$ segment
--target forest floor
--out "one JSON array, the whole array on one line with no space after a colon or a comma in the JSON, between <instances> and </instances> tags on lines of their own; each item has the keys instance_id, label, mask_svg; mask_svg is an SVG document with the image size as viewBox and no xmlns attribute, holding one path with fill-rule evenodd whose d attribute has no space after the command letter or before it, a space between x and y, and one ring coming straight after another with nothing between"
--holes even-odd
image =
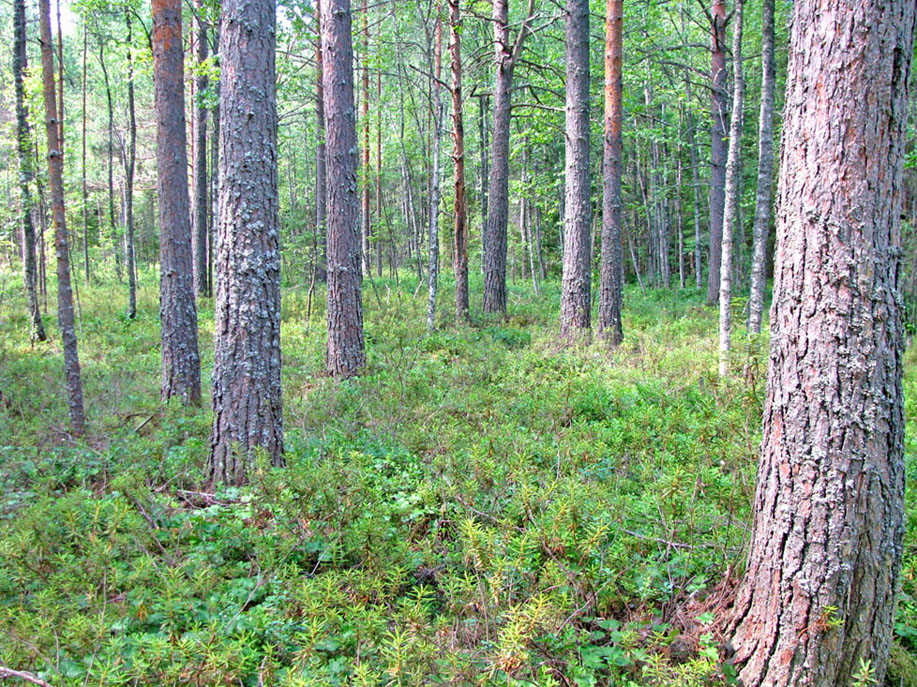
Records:
<instances>
[{"instance_id":1,"label":"forest floor","mask_svg":"<svg viewBox=\"0 0 917 687\"><path fill-rule=\"evenodd\" d=\"M137 320L125 320L122 287L83 288L80 342L90 434L77 442L68 438L59 336L52 318L46 320L53 342L30 346L18 282L8 274L0 320L0 665L35 672L54 685L680 685L730 684L720 661L717 624L742 567L749 530L767 358L765 340L748 342L741 326L736 338L735 375L725 382L716 376L717 314L693 291L626 291L625 344L611 356L599 345L572 351L557 346L559 285L549 281L537 297L526 286L511 287L508 321L486 320L455 330L448 283L442 290L442 332L425 333L425 291L383 280L365 286L368 367L362 377L339 384L324 375L324 292L316 291L310 308L307 288L283 290L283 371L287 467L256 466L249 486L208 492L203 483L210 425L209 397L201 410L159 404L158 292L151 277L140 290ZM917 406L917 353L907 352L907 536L891 683L917 686ZM212 305L204 301L199 322L206 391L212 359Z\"/></svg>"}]
</instances>

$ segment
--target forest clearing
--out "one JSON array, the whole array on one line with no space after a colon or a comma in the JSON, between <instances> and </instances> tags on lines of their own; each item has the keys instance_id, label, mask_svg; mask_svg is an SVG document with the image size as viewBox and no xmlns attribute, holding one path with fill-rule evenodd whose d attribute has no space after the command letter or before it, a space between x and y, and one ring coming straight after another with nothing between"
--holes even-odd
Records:
<instances>
[{"instance_id":1,"label":"forest clearing","mask_svg":"<svg viewBox=\"0 0 917 687\"><path fill-rule=\"evenodd\" d=\"M633 0L280 0L4 0L0 8L0 174L0 353L0 683L56 687L193 685L611 687L917 687L917 352L909 343L917 325L917 166L912 63L917 6L912 0Z\"/></svg>"}]
</instances>

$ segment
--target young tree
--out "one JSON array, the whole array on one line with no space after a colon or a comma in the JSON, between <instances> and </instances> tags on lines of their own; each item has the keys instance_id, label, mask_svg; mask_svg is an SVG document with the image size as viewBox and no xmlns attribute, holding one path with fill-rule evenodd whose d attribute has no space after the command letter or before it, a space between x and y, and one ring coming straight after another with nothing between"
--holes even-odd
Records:
<instances>
[{"instance_id":1,"label":"young tree","mask_svg":"<svg viewBox=\"0 0 917 687\"><path fill-rule=\"evenodd\" d=\"M113 160L114 130L114 117L112 93L105 56L105 47L108 39L100 33L97 38L99 42L99 61L103 74L108 112L107 155L108 177L108 205L109 233L115 260L117 278L120 282L122 278L121 260L115 215Z\"/></svg>"},{"instance_id":2,"label":"young tree","mask_svg":"<svg viewBox=\"0 0 917 687\"><path fill-rule=\"evenodd\" d=\"M454 179L454 224L453 237L454 247L453 254L455 283L455 316L457 325L467 321L469 312L468 276L468 238L467 207L465 183L465 157L462 88L461 41L462 21L459 0L448 0L450 24L451 88Z\"/></svg>"},{"instance_id":3,"label":"young tree","mask_svg":"<svg viewBox=\"0 0 917 687\"><path fill-rule=\"evenodd\" d=\"M201 398L196 306L193 286L190 211L189 207L183 77L184 73L180 0L152 0L153 20L152 45L153 49L155 100L157 123L157 156L160 245L160 302L162 354L161 397L165 401L177 396L184 404L199 405Z\"/></svg>"},{"instance_id":4,"label":"young tree","mask_svg":"<svg viewBox=\"0 0 917 687\"><path fill-rule=\"evenodd\" d=\"M327 169L327 319L328 331L327 366L329 373L336 377L348 377L356 374L365 363L359 221L357 195L357 139L355 121L351 0L323 0L321 10L321 33L324 74L323 88L327 131L326 148L329 163Z\"/></svg>"},{"instance_id":5,"label":"young tree","mask_svg":"<svg viewBox=\"0 0 917 687\"><path fill-rule=\"evenodd\" d=\"M622 303L623 260L622 249L622 125L623 117L622 94L622 74L623 0L606 0L605 80L604 91L605 96L603 162L603 215L601 239L602 258L600 271L599 334L612 346L618 346L623 339L621 315Z\"/></svg>"},{"instance_id":6,"label":"young tree","mask_svg":"<svg viewBox=\"0 0 917 687\"><path fill-rule=\"evenodd\" d=\"M132 17L130 8L125 8L125 17L127 33L128 95L128 151L125 174L126 253L126 261L128 274L129 300L127 315L130 320L136 317L136 267L133 198L136 155L137 127L136 123L134 78Z\"/></svg>"},{"instance_id":7,"label":"young tree","mask_svg":"<svg viewBox=\"0 0 917 687\"><path fill-rule=\"evenodd\" d=\"M244 483L247 469L256 449L263 449L275 466L283 463L283 441L280 332L281 322L279 217L278 212L277 133L275 70L275 0L223 0L221 35L222 62L221 95L220 214L216 246L215 349L213 380L213 418L208 476L211 482Z\"/></svg>"},{"instance_id":8,"label":"young tree","mask_svg":"<svg viewBox=\"0 0 917 687\"><path fill-rule=\"evenodd\" d=\"M733 59L733 99L726 173L725 200L722 236L719 305L719 374L724 377L728 372L731 343L731 312L733 257L733 244L738 217L739 185L741 173L741 141L743 120L744 91L745 87L742 70L742 37L744 0L736 0L734 12Z\"/></svg>"},{"instance_id":9,"label":"young tree","mask_svg":"<svg viewBox=\"0 0 917 687\"><path fill-rule=\"evenodd\" d=\"M591 275L591 209L589 140L589 0L566 0L566 102L565 169L566 199L565 234L561 304L561 338L570 339L588 331L591 325L590 297Z\"/></svg>"},{"instance_id":10,"label":"young tree","mask_svg":"<svg viewBox=\"0 0 917 687\"><path fill-rule=\"evenodd\" d=\"M485 274L483 308L485 313L506 313L506 277L507 231L509 208L508 188L509 174L509 149L511 110L511 97L514 72L520 56L534 10L534 0L529 0L526 17L518 31L515 42L510 43L510 29L508 15L509 0L493 0L494 38L496 69L494 96L491 165L488 198L487 226L483 236L484 250L484 270Z\"/></svg>"},{"instance_id":11,"label":"young tree","mask_svg":"<svg viewBox=\"0 0 917 687\"><path fill-rule=\"evenodd\" d=\"M773 142L773 129L776 70L774 51L774 0L763 0L762 11L762 78L758 149L759 153L755 217L754 222L750 296L749 302L748 330L750 334L760 334L764 302L766 246L773 209L772 186L774 161Z\"/></svg>"},{"instance_id":12,"label":"young tree","mask_svg":"<svg viewBox=\"0 0 917 687\"><path fill-rule=\"evenodd\" d=\"M719 295L723 220L725 200L725 167L727 159L726 123L727 117L726 62L725 55L726 27L726 0L714 0L712 10L708 17L711 28L711 116L712 120L711 141L710 214L709 241L709 265L707 291L707 304L712 305L717 304Z\"/></svg>"},{"instance_id":13,"label":"young tree","mask_svg":"<svg viewBox=\"0 0 917 687\"><path fill-rule=\"evenodd\" d=\"M66 384L71 432L76 435L83 435L85 428L82 385L74 316L73 297L70 276L69 250L64 199L63 176L63 158L61 132L58 123L59 113L56 100L53 47L50 22L50 0L39 0L39 14L43 83L43 95L45 110L49 173L52 201L52 213L55 230L55 244L57 259L58 293L58 317L63 347Z\"/></svg>"},{"instance_id":14,"label":"young tree","mask_svg":"<svg viewBox=\"0 0 917 687\"><path fill-rule=\"evenodd\" d=\"M27 68L25 0L14 0L14 42L13 69L16 106L16 131L19 168L23 242L23 275L31 324L30 337L43 341L47 339L38 302L35 252L35 232L32 220L33 205L30 186L34 177L31 156L31 134L24 91L24 74Z\"/></svg>"},{"instance_id":15,"label":"young tree","mask_svg":"<svg viewBox=\"0 0 917 687\"><path fill-rule=\"evenodd\" d=\"M197 297L208 296L207 262L208 207L207 150L207 110L204 104L204 97L209 85L209 79L202 70L197 76L195 82L195 96L192 106L194 167L193 172L194 194L192 240L193 274L194 290ZM204 14L205 10L203 0L196 0L195 9L197 25L196 40L196 63L199 68L204 64L208 57L207 27Z\"/></svg>"},{"instance_id":16,"label":"young tree","mask_svg":"<svg viewBox=\"0 0 917 687\"><path fill-rule=\"evenodd\" d=\"M326 281L326 264L327 232L326 228L327 182L326 132L323 82L324 76L323 58L321 42L322 28L321 20L323 0L316 0L315 8L316 30L318 38L316 45L316 162L316 224L315 231L320 236L322 254L317 275L320 281Z\"/></svg>"},{"instance_id":17,"label":"young tree","mask_svg":"<svg viewBox=\"0 0 917 687\"><path fill-rule=\"evenodd\" d=\"M737 596L733 617L735 660L744 687L848 685L868 666L870 684L882 684L891 640L902 550L904 493L902 364L903 334L900 300L900 196L915 18L915 3L878 0L801 0L794 4L780 179L770 361L752 535L747 569Z\"/></svg>"},{"instance_id":18,"label":"young tree","mask_svg":"<svg viewBox=\"0 0 917 687\"><path fill-rule=\"evenodd\" d=\"M439 268L439 232L438 234L441 177L440 150L442 134L443 105L440 93L442 58L442 29L441 2L437 1L434 35L434 67L432 85L433 129L433 152L428 237L429 256L428 271L428 297L427 328L432 331L435 327L435 316Z\"/></svg>"},{"instance_id":19,"label":"young tree","mask_svg":"<svg viewBox=\"0 0 917 687\"><path fill-rule=\"evenodd\" d=\"M369 63L370 32L368 18L368 7L367 0L363 0L361 9L362 21L362 33L364 42L361 75L362 90L361 97L361 124L363 136L361 175L362 184L361 193L361 254L362 258L361 267L364 277L371 277L372 266L371 255L370 168L370 129L369 106Z\"/></svg>"}]
</instances>

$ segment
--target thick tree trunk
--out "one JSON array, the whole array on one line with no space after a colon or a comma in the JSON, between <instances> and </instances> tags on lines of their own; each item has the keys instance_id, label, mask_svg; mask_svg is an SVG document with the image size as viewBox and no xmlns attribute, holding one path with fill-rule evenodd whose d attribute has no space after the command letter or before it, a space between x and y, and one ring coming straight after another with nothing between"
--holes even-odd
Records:
<instances>
[{"instance_id":1,"label":"thick tree trunk","mask_svg":"<svg viewBox=\"0 0 917 687\"><path fill-rule=\"evenodd\" d=\"M370 38L370 32L368 24L368 7L367 0L363 0L361 9L362 19L362 31L364 43L364 49L362 70L361 123L363 136L361 177L362 181L361 208L361 245L362 269L364 277L371 277L372 268L371 251L371 213L370 192L371 188L370 179L370 132L369 109L369 69L368 65Z\"/></svg>"},{"instance_id":2,"label":"thick tree trunk","mask_svg":"<svg viewBox=\"0 0 917 687\"><path fill-rule=\"evenodd\" d=\"M622 322L621 318L623 261L622 246L622 152L623 148L622 131L623 116L622 93L623 0L607 0L606 5L604 66L605 70L604 95L605 99L603 157L603 217L601 237L602 256L600 270L599 335L613 347L619 345L623 339Z\"/></svg>"},{"instance_id":3,"label":"thick tree trunk","mask_svg":"<svg viewBox=\"0 0 917 687\"><path fill-rule=\"evenodd\" d=\"M69 251L64 200L63 175L63 156L58 123L59 112L57 107L54 78L53 49L50 24L50 0L39 0L39 9L44 99L45 109L49 172L52 200L52 211L55 229L55 243L57 259L58 293L58 319L61 332L71 433L82 436L85 428L83 397L70 275Z\"/></svg>"},{"instance_id":4,"label":"thick tree trunk","mask_svg":"<svg viewBox=\"0 0 917 687\"><path fill-rule=\"evenodd\" d=\"M323 0L321 12L322 44L324 67L324 91L327 132L327 154L330 163L327 170L328 205L327 226L328 230L327 253L328 261L327 314L328 334L327 367L330 374L336 377L348 377L357 373L365 364L359 222L357 194L357 142L354 101L351 0Z\"/></svg>"},{"instance_id":5,"label":"thick tree trunk","mask_svg":"<svg viewBox=\"0 0 917 687\"><path fill-rule=\"evenodd\" d=\"M510 43L510 30L508 20L508 0L493 0L493 11L495 38L496 71L494 88L493 135L488 203L487 226L484 236L484 269L485 273L483 307L485 313L506 313L506 279L507 233L509 206L508 192L509 172L509 151L511 108L511 95L514 70L524 41L529 29L528 24L534 10L534 2L530 0L526 18L519 30L515 43Z\"/></svg>"},{"instance_id":6,"label":"thick tree trunk","mask_svg":"<svg viewBox=\"0 0 917 687\"><path fill-rule=\"evenodd\" d=\"M734 11L733 58L733 97L726 176L725 199L722 239L719 304L719 375L724 376L728 373L731 342L732 317L731 313L734 234L738 218L739 185L741 173L741 143L745 84L742 71L742 40L744 0L736 0Z\"/></svg>"},{"instance_id":7,"label":"thick tree trunk","mask_svg":"<svg viewBox=\"0 0 917 687\"><path fill-rule=\"evenodd\" d=\"M438 285L439 263L439 218L441 171L440 155L441 151L442 125L444 106L441 97L442 45L442 28L441 3L437 1L433 60L434 64L432 86L433 130L433 152L428 237L429 260L428 265L428 295L427 328L431 331L435 329L435 316Z\"/></svg>"},{"instance_id":8,"label":"thick tree trunk","mask_svg":"<svg viewBox=\"0 0 917 687\"><path fill-rule=\"evenodd\" d=\"M709 265L707 291L707 303L712 306L718 302L720 282L721 247L725 198L725 168L727 156L726 126L727 114L726 66L725 51L726 0L714 0L711 15L711 81L712 85L711 106L712 127L711 132L710 222L709 235Z\"/></svg>"},{"instance_id":9,"label":"thick tree trunk","mask_svg":"<svg viewBox=\"0 0 917 687\"><path fill-rule=\"evenodd\" d=\"M161 277L160 282L160 300L162 355L161 395L164 402L176 396L185 404L199 405L201 397L196 305L194 293L188 185L183 77L183 55L180 0L152 0L154 77L157 124L157 155Z\"/></svg>"},{"instance_id":10,"label":"thick tree trunk","mask_svg":"<svg viewBox=\"0 0 917 687\"><path fill-rule=\"evenodd\" d=\"M762 15L762 89L759 122L759 149L756 203L753 237L753 247L749 304L748 330L750 334L760 334L764 305L766 246L773 209L772 187L774 162L773 141L773 129L776 69L774 50L774 0L763 0Z\"/></svg>"},{"instance_id":11,"label":"thick tree trunk","mask_svg":"<svg viewBox=\"0 0 917 687\"><path fill-rule=\"evenodd\" d=\"M207 111L204 105L204 97L209 85L209 78L201 72L195 79L195 98L192 106L194 167L193 172L194 194L194 203L192 237L193 277L195 294L198 298L209 296L207 272L208 198L207 159ZM208 47L206 23L203 16L204 8L203 0L196 0L195 4L197 16L196 60L198 67L208 59Z\"/></svg>"},{"instance_id":12,"label":"thick tree trunk","mask_svg":"<svg viewBox=\"0 0 917 687\"><path fill-rule=\"evenodd\" d=\"M454 183L454 222L453 235L454 247L453 254L455 283L455 312L456 326L467 321L469 312L468 273L468 240L467 207L465 181L465 157L462 90L461 42L462 22L459 0L448 0L450 23L451 88Z\"/></svg>"},{"instance_id":13,"label":"thick tree trunk","mask_svg":"<svg viewBox=\"0 0 917 687\"><path fill-rule=\"evenodd\" d=\"M283 440L280 337L281 317L275 70L275 0L223 0L221 29L222 51L221 108L222 113L220 211L216 247L215 346L213 381L213 418L208 476L211 483L243 484L256 449L263 450L275 466L283 464Z\"/></svg>"},{"instance_id":14,"label":"thick tree trunk","mask_svg":"<svg viewBox=\"0 0 917 687\"><path fill-rule=\"evenodd\" d=\"M591 324L590 292L591 280L591 263L590 236L591 218L589 144L589 0L567 0L566 9L566 115L565 152L566 214L561 305L561 338L573 339L588 331Z\"/></svg>"},{"instance_id":15,"label":"thick tree trunk","mask_svg":"<svg viewBox=\"0 0 917 687\"><path fill-rule=\"evenodd\" d=\"M900 199L915 18L915 3L877 0L803 0L794 4L778 204L776 265L770 360L752 536L747 570L738 593L733 615L735 660L744 687L849 685L867 661L871 669L870 684L882 684L889 652L902 553L904 492L902 364L903 336L900 288Z\"/></svg>"},{"instance_id":16,"label":"thick tree trunk","mask_svg":"<svg viewBox=\"0 0 917 687\"><path fill-rule=\"evenodd\" d=\"M136 151L136 136L137 132L135 106L134 74L132 54L132 21L131 12L129 8L124 11L127 28L128 96L129 136L127 164L125 179L126 253L129 293L129 301L127 315L132 320L136 315L136 268L134 226L133 197Z\"/></svg>"},{"instance_id":17,"label":"thick tree trunk","mask_svg":"<svg viewBox=\"0 0 917 687\"><path fill-rule=\"evenodd\" d=\"M35 250L35 232L33 222L33 204L30 186L34 178L31 155L31 136L24 90L24 77L27 67L25 0L14 0L14 43L13 70L16 107L16 129L20 184L23 244L23 275L31 325L30 336L44 342L46 337L38 301Z\"/></svg>"}]
</instances>

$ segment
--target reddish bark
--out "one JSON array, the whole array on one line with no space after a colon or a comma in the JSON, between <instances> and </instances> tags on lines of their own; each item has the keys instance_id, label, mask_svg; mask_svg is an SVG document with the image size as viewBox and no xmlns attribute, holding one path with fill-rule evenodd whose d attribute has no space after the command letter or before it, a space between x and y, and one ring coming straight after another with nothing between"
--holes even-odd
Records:
<instances>
[{"instance_id":1,"label":"reddish bark","mask_svg":"<svg viewBox=\"0 0 917 687\"><path fill-rule=\"evenodd\" d=\"M152 0L153 18L152 45L153 49L155 98L157 122L157 156L161 275L160 280L160 303L162 354L161 395L164 402L176 396L185 404L199 405L201 397L196 305L193 285L190 213L188 191L184 95L183 77L184 73L180 0Z\"/></svg>"}]
</instances>

